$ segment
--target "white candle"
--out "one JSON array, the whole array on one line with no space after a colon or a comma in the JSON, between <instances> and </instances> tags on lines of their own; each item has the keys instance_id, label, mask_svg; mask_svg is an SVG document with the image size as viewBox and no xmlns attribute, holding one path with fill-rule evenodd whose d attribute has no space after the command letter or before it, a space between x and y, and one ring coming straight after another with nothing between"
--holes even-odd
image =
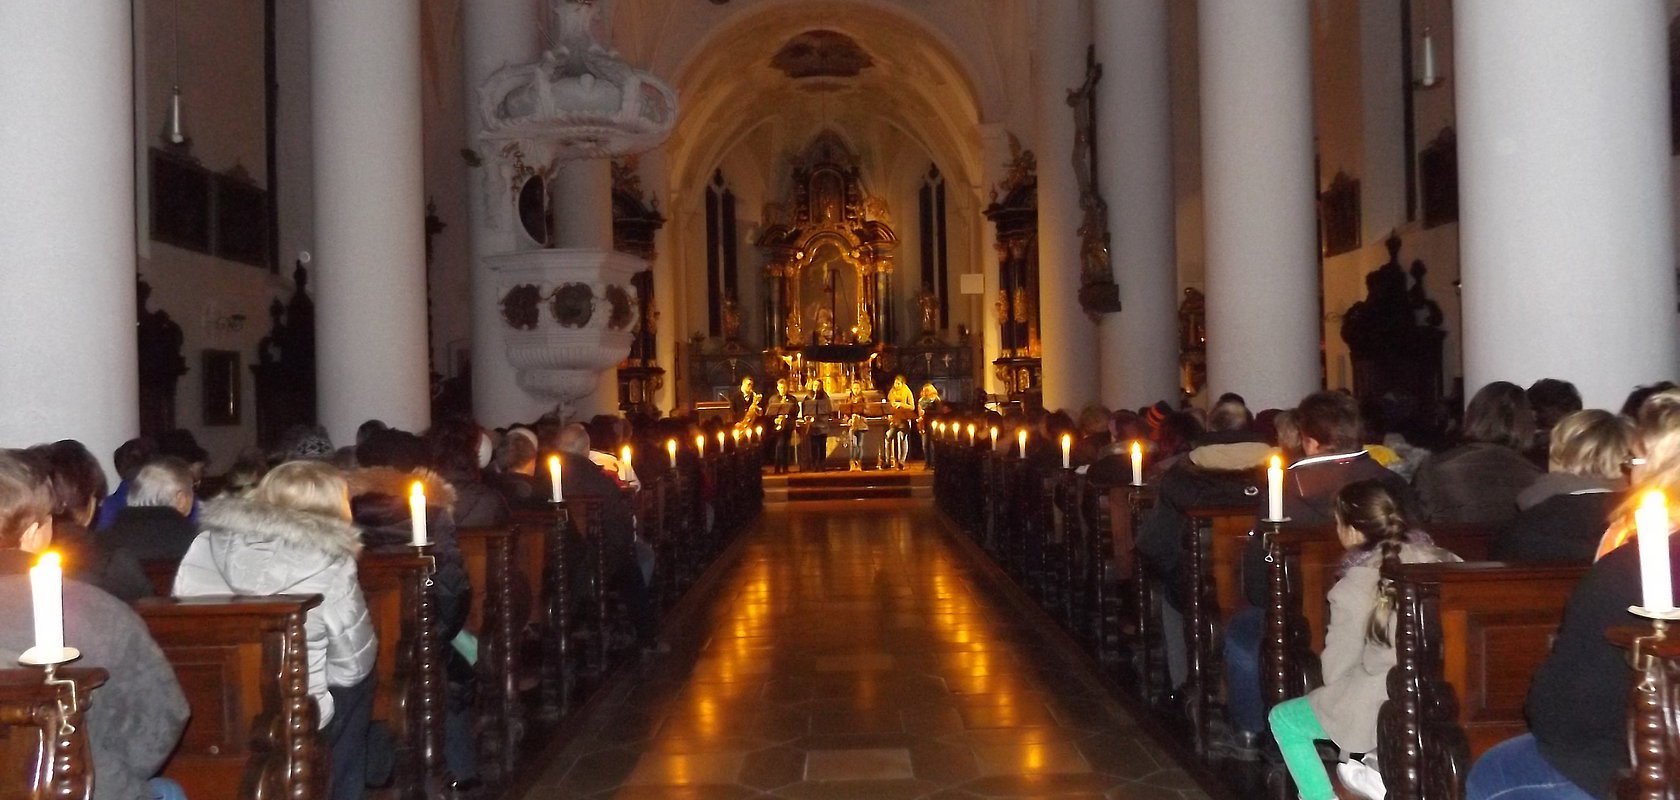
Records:
<instances>
[{"instance_id":1,"label":"white candle","mask_svg":"<svg viewBox=\"0 0 1680 800\"><path fill-rule=\"evenodd\" d=\"M1140 442L1133 441L1130 449L1132 476L1132 485L1141 487L1144 483L1143 478L1143 452Z\"/></svg>"},{"instance_id":2,"label":"white candle","mask_svg":"<svg viewBox=\"0 0 1680 800\"><path fill-rule=\"evenodd\" d=\"M1061 437L1062 453L1062 465L1064 470L1071 469L1071 454L1072 438L1070 434L1065 434Z\"/></svg>"},{"instance_id":3,"label":"white candle","mask_svg":"<svg viewBox=\"0 0 1680 800\"><path fill-rule=\"evenodd\" d=\"M667 441L667 448L670 464L673 468L676 466L677 460L677 444L674 438Z\"/></svg>"},{"instance_id":4,"label":"white candle","mask_svg":"<svg viewBox=\"0 0 1680 800\"><path fill-rule=\"evenodd\" d=\"M1654 612L1670 612L1674 610L1672 580L1668 540L1670 528L1665 498L1661 491L1653 490L1645 493L1635 514L1643 593L1643 605L1646 610Z\"/></svg>"},{"instance_id":5,"label":"white candle","mask_svg":"<svg viewBox=\"0 0 1680 800\"><path fill-rule=\"evenodd\" d=\"M416 481L412 485L409 499L411 512L412 538L412 544L417 547L428 544L428 536L426 514L426 499L421 482Z\"/></svg>"},{"instance_id":6,"label":"white candle","mask_svg":"<svg viewBox=\"0 0 1680 800\"><path fill-rule=\"evenodd\" d=\"M552 455L549 459L549 468L551 480L551 498L554 503L559 503L563 501L561 462L558 455Z\"/></svg>"},{"instance_id":7,"label":"white candle","mask_svg":"<svg viewBox=\"0 0 1680 800\"><path fill-rule=\"evenodd\" d=\"M720 453L724 450L725 440L725 433L721 430L717 432L717 437L719 444L719 449Z\"/></svg>"},{"instance_id":8,"label":"white candle","mask_svg":"<svg viewBox=\"0 0 1680 800\"><path fill-rule=\"evenodd\" d=\"M1026 459L1027 432L1023 429L1018 431L1018 442L1019 456L1022 461Z\"/></svg>"},{"instance_id":9,"label":"white candle","mask_svg":"<svg viewBox=\"0 0 1680 800\"><path fill-rule=\"evenodd\" d=\"M997 447L997 443L999 434L999 429L995 426L990 428L991 448L995 451Z\"/></svg>"},{"instance_id":10,"label":"white candle","mask_svg":"<svg viewBox=\"0 0 1680 800\"><path fill-rule=\"evenodd\" d=\"M704 457L705 453L705 437L702 435L697 435L695 439L697 452L699 456Z\"/></svg>"},{"instance_id":11,"label":"white candle","mask_svg":"<svg viewBox=\"0 0 1680 800\"><path fill-rule=\"evenodd\" d=\"M754 434L755 441L761 441L762 439L764 430L762 424L754 427Z\"/></svg>"},{"instance_id":12,"label":"white candle","mask_svg":"<svg viewBox=\"0 0 1680 800\"><path fill-rule=\"evenodd\" d=\"M1274 455L1271 459L1267 472L1268 484L1268 511L1267 520L1281 520L1283 516L1283 470L1280 456Z\"/></svg>"},{"instance_id":13,"label":"white candle","mask_svg":"<svg viewBox=\"0 0 1680 800\"><path fill-rule=\"evenodd\" d=\"M43 657L56 657L64 648L64 639L62 605L62 576L59 554L48 551L29 572L31 585L36 641L35 646Z\"/></svg>"},{"instance_id":14,"label":"white candle","mask_svg":"<svg viewBox=\"0 0 1680 800\"><path fill-rule=\"evenodd\" d=\"M969 446L971 447L975 444L976 426L970 422L967 427L967 431L969 442Z\"/></svg>"},{"instance_id":15,"label":"white candle","mask_svg":"<svg viewBox=\"0 0 1680 800\"><path fill-rule=\"evenodd\" d=\"M631 449L630 445L625 445L621 448L620 457L619 476L621 480L628 480L628 474L632 466L631 459Z\"/></svg>"}]
</instances>

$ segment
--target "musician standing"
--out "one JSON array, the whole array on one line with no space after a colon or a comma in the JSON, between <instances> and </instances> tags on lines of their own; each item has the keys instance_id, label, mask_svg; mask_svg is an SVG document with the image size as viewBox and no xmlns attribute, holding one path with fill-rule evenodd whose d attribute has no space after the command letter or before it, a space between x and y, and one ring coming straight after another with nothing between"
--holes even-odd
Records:
<instances>
[{"instance_id":1,"label":"musician standing","mask_svg":"<svg viewBox=\"0 0 1680 800\"><path fill-rule=\"evenodd\" d=\"M831 399L827 394L823 382L819 379L813 379L809 385L809 393L803 403L802 416L807 420L810 451L811 471L819 472L824 471L827 454L827 441L832 429L837 422L834 405Z\"/></svg>"},{"instance_id":2,"label":"musician standing","mask_svg":"<svg viewBox=\"0 0 1680 800\"><path fill-rule=\"evenodd\" d=\"M742 379L739 394L730 397L731 412L737 427L750 426L755 419L763 413L762 396L754 392L754 380L750 376Z\"/></svg>"},{"instance_id":3,"label":"musician standing","mask_svg":"<svg viewBox=\"0 0 1680 800\"><path fill-rule=\"evenodd\" d=\"M776 383L776 393L767 400L766 413L772 420L767 432L767 438L774 443L773 460L775 474L782 474L788 471L792 447L792 440L798 409L798 400L787 392L787 379L778 379Z\"/></svg>"}]
</instances>

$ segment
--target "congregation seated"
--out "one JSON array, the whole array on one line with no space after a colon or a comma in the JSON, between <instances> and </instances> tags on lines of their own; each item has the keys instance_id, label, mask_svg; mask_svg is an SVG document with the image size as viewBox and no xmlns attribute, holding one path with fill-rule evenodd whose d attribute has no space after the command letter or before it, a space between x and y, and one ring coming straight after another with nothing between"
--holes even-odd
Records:
<instances>
[{"instance_id":1,"label":"congregation seated","mask_svg":"<svg viewBox=\"0 0 1680 800\"><path fill-rule=\"evenodd\" d=\"M94 519L106 485L103 471L94 456L81 444L73 440L64 440L51 444L34 446L28 450L31 457L38 459L46 475L54 503L52 511L55 530L55 547L64 555L66 575L97 587L126 602L153 595L155 589L134 553L107 548L90 532L89 525Z\"/></svg>"},{"instance_id":2,"label":"congregation seated","mask_svg":"<svg viewBox=\"0 0 1680 800\"><path fill-rule=\"evenodd\" d=\"M484 470L492 461L492 442L488 434L474 422L464 419L451 419L437 422L426 434L429 460L434 470L455 491L456 499L451 509L454 524L459 528L501 526L509 522L510 512L506 500L486 482Z\"/></svg>"},{"instance_id":3,"label":"congregation seated","mask_svg":"<svg viewBox=\"0 0 1680 800\"><path fill-rule=\"evenodd\" d=\"M1488 555L1495 561L1591 563L1614 508L1621 502L1625 483L1623 471L1633 437L1632 421L1600 409L1571 412L1557 422L1549 435L1549 471L1517 495L1518 515L1497 532Z\"/></svg>"},{"instance_id":4,"label":"congregation seated","mask_svg":"<svg viewBox=\"0 0 1680 800\"><path fill-rule=\"evenodd\" d=\"M546 470L539 475L538 464L539 450L537 434L529 427L515 426L508 429L493 457L492 468L487 476L487 483L500 494L511 509L540 507L550 500L550 491Z\"/></svg>"},{"instance_id":5,"label":"congregation seated","mask_svg":"<svg viewBox=\"0 0 1680 800\"><path fill-rule=\"evenodd\" d=\"M1523 390L1510 382L1496 381L1480 389L1466 407L1460 445L1431 456L1420 466L1414 478L1423 521L1430 523L1455 523L1497 526L1507 522L1517 514L1517 495L1542 474L1525 454L1534 437L1535 417Z\"/></svg>"},{"instance_id":6,"label":"congregation seated","mask_svg":"<svg viewBox=\"0 0 1680 800\"><path fill-rule=\"evenodd\" d=\"M1381 480L1369 479L1347 484L1334 494L1335 533L1347 553L1338 567L1338 578L1328 594L1330 613L1321 656L1322 684L1304 696L1275 705L1269 713L1270 728L1303 800L1333 800L1336 796L1313 742L1331 740L1344 755L1371 753L1377 749L1378 712L1388 696L1388 672L1396 664L1392 596L1381 589L1383 562L1432 563L1461 560L1437 546L1405 516L1400 499ZM1348 784L1350 776L1371 768L1360 761L1339 768Z\"/></svg>"},{"instance_id":7,"label":"congregation seated","mask_svg":"<svg viewBox=\"0 0 1680 800\"><path fill-rule=\"evenodd\" d=\"M583 425L573 424L562 429L559 438L564 493L568 502L587 498L598 510L600 518L597 524L603 540L597 544L605 549L605 578L608 587L618 592L626 605L640 646L654 649L657 645L657 613L653 605L651 595L635 554L631 508L616 479L589 460L591 447L589 434ZM588 585L588 580L573 580L572 585L576 590ZM583 558L575 562L580 570L589 567Z\"/></svg>"},{"instance_id":8,"label":"congregation seated","mask_svg":"<svg viewBox=\"0 0 1680 800\"><path fill-rule=\"evenodd\" d=\"M367 782L368 736L373 700L373 669L378 647L371 619L356 576L362 533L351 521L348 485L338 469L321 461L284 462L266 474L249 499L220 498L204 505L200 522L203 530L185 556L175 577L174 596L320 594L323 602L309 610L306 624L310 689L320 712L320 723L332 757L330 798L338 800L360 797Z\"/></svg>"},{"instance_id":9,"label":"congregation seated","mask_svg":"<svg viewBox=\"0 0 1680 800\"><path fill-rule=\"evenodd\" d=\"M1608 551L1596 561L1571 595L1550 654L1532 679L1526 706L1530 732L1497 745L1482 756L1471 771L1466 784L1466 797L1479 800L1526 788L1558 798L1613 798L1615 776L1629 765L1627 705L1631 676L1626 653L1606 639L1609 628L1640 623L1627 609L1641 603L1641 577L1637 536L1632 528L1633 512L1642 493L1656 488L1672 498L1680 487L1680 391L1666 390L1640 401L1635 449L1643 453L1646 462L1632 472L1632 490L1612 514L1602 547ZM1670 576L1680 576L1680 537L1669 536ZM1670 506L1669 530L1676 526L1675 507Z\"/></svg>"},{"instance_id":10,"label":"congregation seated","mask_svg":"<svg viewBox=\"0 0 1680 800\"><path fill-rule=\"evenodd\" d=\"M1549 464L1550 445L1553 430L1564 417L1583 409L1583 401L1578 389L1570 382L1552 378L1545 378L1536 381L1525 390L1525 394L1533 411L1535 420L1535 435L1528 454L1537 465L1545 466Z\"/></svg>"},{"instance_id":11,"label":"congregation seated","mask_svg":"<svg viewBox=\"0 0 1680 800\"><path fill-rule=\"evenodd\" d=\"M203 477L209 462L208 452L199 445L191 432L183 429L173 429L160 435L155 443L145 438L130 441L118 448L115 457L122 482L99 506L91 530L104 530L114 523L117 515L127 504L128 490L134 474L145 464L162 457L176 458L187 464L195 487ZM196 522L198 505L195 497L194 506L188 517ZM132 470L124 470L125 461Z\"/></svg>"},{"instance_id":12,"label":"congregation seated","mask_svg":"<svg viewBox=\"0 0 1680 800\"><path fill-rule=\"evenodd\" d=\"M126 506L118 512L111 526L97 534L96 541L107 550L128 552L140 560L178 561L183 558L197 535L196 527L186 518L193 506L193 485L190 469L185 462L173 457L162 457L149 463L136 472L130 485Z\"/></svg>"},{"instance_id":13,"label":"congregation seated","mask_svg":"<svg viewBox=\"0 0 1680 800\"><path fill-rule=\"evenodd\" d=\"M127 604L86 583L71 578L62 584L64 642L82 653L73 666L105 669L109 676L86 707L86 725L94 772L93 798L97 800L129 800L153 796L145 784L157 774L176 745L190 713L174 672L141 620ZM51 547L56 529L51 514L53 501L45 472L19 451L0 451L0 658L11 664L34 643L32 590L27 572L35 556Z\"/></svg>"},{"instance_id":14,"label":"congregation seated","mask_svg":"<svg viewBox=\"0 0 1680 800\"><path fill-rule=\"evenodd\" d=\"M1113 413L1106 422L1109 429L1109 441L1096 454L1087 471L1087 478L1097 489L1107 489L1132 483L1130 451L1132 443L1136 442L1141 446L1146 433L1140 417L1132 410L1122 409Z\"/></svg>"}]
</instances>

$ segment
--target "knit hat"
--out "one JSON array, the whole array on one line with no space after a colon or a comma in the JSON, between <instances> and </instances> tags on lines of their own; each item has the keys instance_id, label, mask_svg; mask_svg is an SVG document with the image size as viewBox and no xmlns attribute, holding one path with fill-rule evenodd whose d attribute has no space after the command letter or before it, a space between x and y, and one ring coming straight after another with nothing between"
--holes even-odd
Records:
<instances>
[{"instance_id":1,"label":"knit hat","mask_svg":"<svg viewBox=\"0 0 1680 800\"><path fill-rule=\"evenodd\" d=\"M1164 401L1159 401L1146 409L1144 415L1145 420L1152 433L1159 431L1167 416L1172 413L1172 408Z\"/></svg>"},{"instance_id":2,"label":"knit hat","mask_svg":"<svg viewBox=\"0 0 1680 800\"><path fill-rule=\"evenodd\" d=\"M334 455L335 449L325 429L317 426L300 434L285 454L286 460L328 460Z\"/></svg>"}]
</instances>

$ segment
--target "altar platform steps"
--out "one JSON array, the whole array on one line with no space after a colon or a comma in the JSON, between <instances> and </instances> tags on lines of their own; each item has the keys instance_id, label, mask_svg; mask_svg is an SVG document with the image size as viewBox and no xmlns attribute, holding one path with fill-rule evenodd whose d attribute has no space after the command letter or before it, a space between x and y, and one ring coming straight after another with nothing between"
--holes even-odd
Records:
<instances>
[{"instance_id":1,"label":"altar platform steps","mask_svg":"<svg viewBox=\"0 0 1680 800\"><path fill-rule=\"evenodd\" d=\"M933 475L918 465L906 470L870 470L859 472L838 471L815 473L768 474L764 476L765 503L770 504L844 500L863 500L931 498Z\"/></svg>"}]
</instances>

